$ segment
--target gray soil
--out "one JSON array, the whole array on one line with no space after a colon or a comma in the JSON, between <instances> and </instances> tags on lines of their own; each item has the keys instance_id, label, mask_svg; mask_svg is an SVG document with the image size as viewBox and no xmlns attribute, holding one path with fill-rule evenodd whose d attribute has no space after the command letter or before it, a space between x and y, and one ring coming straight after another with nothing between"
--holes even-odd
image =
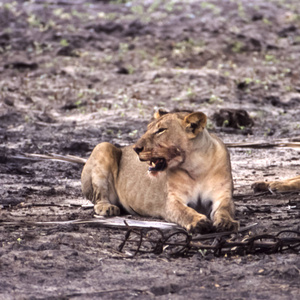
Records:
<instances>
[{"instance_id":1,"label":"gray soil","mask_svg":"<svg viewBox=\"0 0 300 300\"><path fill-rule=\"evenodd\" d=\"M175 258L167 254L139 254L131 258L117 251L126 231L88 224L51 224L42 226L32 225L24 222L64 221L91 218L94 210L81 208L82 198L80 184L81 164L19 159L26 153L73 155L87 158L96 144L105 140L121 146L134 143L144 131L154 111L160 107L170 110L201 110L210 117L208 128L228 143L300 138L300 7L298 0L150 1L109 1L57 0L13 1L3 0L0 4L0 158L0 299L151 299L157 297L161 299L300 299L300 265L299 252L288 251L271 254L255 253L247 255L222 255L218 257L200 251L186 257ZM259 223L249 234L277 233L283 230L300 230L300 194L254 194L250 185L257 180L270 180L300 175L299 151L287 148L230 148L233 171L237 217L243 227L253 223ZM243 109L249 114L233 120L222 110Z\"/></svg>"}]
</instances>

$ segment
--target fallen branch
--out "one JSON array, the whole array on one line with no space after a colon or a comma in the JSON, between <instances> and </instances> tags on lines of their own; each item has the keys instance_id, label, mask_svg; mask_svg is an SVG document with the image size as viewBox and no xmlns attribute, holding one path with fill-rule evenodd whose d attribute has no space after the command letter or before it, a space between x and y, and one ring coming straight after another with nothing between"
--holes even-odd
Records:
<instances>
[{"instance_id":1,"label":"fallen branch","mask_svg":"<svg viewBox=\"0 0 300 300\"><path fill-rule=\"evenodd\" d=\"M56 154L48 154L48 155L29 153L24 153L24 156L28 158L28 157L37 158L45 160L52 160L66 162L76 163L85 164L87 160L83 158L71 155L65 155L67 156Z\"/></svg>"},{"instance_id":2,"label":"fallen branch","mask_svg":"<svg viewBox=\"0 0 300 300\"><path fill-rule=\"evenodd\" d=\"M101 225L104 227L110 227L114 228L127 229L129 226L136 229L152 229L157 228L162 230L179 229L181 228L176 225L177 224L164 222L154 221L145 221L129 219L124 217L117 217L107 218L99 216L96 216L96 218L86 219L81 219L66 221L57 221L37 222L27 221L17 222L13 221L5 222L0 222L0 225L7 226L40 226L59 225L82 224L96 224Z\"/></svg>"},{"instance_id":3,"label":"fallen branch","mask_svg":"<svg viewBox=\"0 0 300 300\"><path fill-rule=\"evenodd\" d=\"M133 291L137 293L144 293L148 291L147 289L140 289L122 288L124 289L120 289L102 290L90 292L81 292L64 295L65 298L70 299L68 298L82 297L86 298L97 297L97 298L103 296L101 295L116 293L120 293L129 292L127 291L133 292Z\"/></svg>"},{"instance_id":4,"label":"fallen branch","mask_svg":"<svg viewBox=\"0 0 300 300\"><path fill-rule=\"evenodd\" d=\"M283 147L296 148L300 148L300 142L294 142L290 141L278 140L279 141L271 142L267 142L263 141L259 142L245 142L229 143L225 143L226 146L232 148L266 148Z\"/></svg>"},{"instance_id":5,"label":"fallen branch","mask_svg":"<svg viewBox=\"0 0 300 300\"><path fill-rule=\"evenodd\" d=\"M81 219L66 221L51 221L43 222L21 221L22 222L14 221L6 221L0 222L0 226L40 226L59 225L82 224L98 224L107 227L123 229L145 229L174 230L178 230L182 232L186 232L185 230L174 223L163 222L159 221L147 221L131 219L124 217L114 217L108 218L100 216L95 216L95 218L87 219ZM233 232L219 232L209 234L201 235L201 237L209 238L213 238L231 234ZM239 230L240 233L248 230L254 227L258 224L256 223L250 225Z\"/></svg>"}]
</instances>

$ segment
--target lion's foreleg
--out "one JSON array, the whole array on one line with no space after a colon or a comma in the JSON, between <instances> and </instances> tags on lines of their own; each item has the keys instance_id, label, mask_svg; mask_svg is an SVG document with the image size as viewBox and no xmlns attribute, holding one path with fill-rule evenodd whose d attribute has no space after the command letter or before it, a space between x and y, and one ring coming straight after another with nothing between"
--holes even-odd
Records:
<instances>
[{"instance_id":1,"label":"lion's foreleg","mask_svg":"<svg viewBox=\"0 0 300 300\"><path fill-rule=\"evenodd\" d=\"M213 203L212 208L211 219L213 220L213 224L214 228L218 231L234 231L238 230L239 226L239 222L234 220L234 205L231 197L230 195L224 196L226 195L214 200Z\"/></svg>"},{"instance_id":2,"label":"lion's foreleg","mask_svg":"<svg viewBox=\"0 0 300 300\"><path fill-rule=\"evenodd\" d=\"M166 214L165 218L169 221L176 223L180 225L190 232L206 233L212 230L212 222L204 215L197 212L193 209L184 204L182 200L173 196L172 197L168 197L166 205Z\"/></svg>"}]
</instances>

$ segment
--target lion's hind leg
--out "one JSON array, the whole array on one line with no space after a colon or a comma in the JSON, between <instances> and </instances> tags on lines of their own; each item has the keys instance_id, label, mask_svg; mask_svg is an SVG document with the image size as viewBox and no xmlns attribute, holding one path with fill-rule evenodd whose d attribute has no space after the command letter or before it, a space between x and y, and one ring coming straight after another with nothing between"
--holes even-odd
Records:
<instances>
[{"instance_id":1,"label":"lion's hind leg","mask_svg":"<svg viewBox=\"0 0 300 300\"><path fill-rule=\"evenodd\" d=\"M104 177L97 174L96 178L92 179L92 187L93 191L91 200L94 204L94 210L97 215L104 216L115 216L120 215L120 211L119 207L113 204L110 200L109 193L110 195L109 189L110 181L109 179Z\"/></svg>"},{"instance_id":2,"label":"lion's hind leg","mask_svg":"<svg viewBox=\"0 0 300 300\"><path fill-rule=\"evenodd\" d=\"M118 204L118 197L115 188L115 180L118 170L118 166L121 155L121 150L108 143L102 143L96 146L83 169L81 177L82 191L85 197L94 203L94 210L96 214L103 216L114 216L120 214L120 208L115 204Z\"/></svg>"}]
</instances>

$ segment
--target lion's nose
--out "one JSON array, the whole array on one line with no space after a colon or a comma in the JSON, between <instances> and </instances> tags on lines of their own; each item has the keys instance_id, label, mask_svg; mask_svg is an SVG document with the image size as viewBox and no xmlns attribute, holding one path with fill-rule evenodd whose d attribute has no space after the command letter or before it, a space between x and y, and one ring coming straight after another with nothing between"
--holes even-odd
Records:
<instances>
[{"instance_id":1,"label":"lion's nose","mask_svg":"<svg viewBox=\"0 0 300 300\"><path fill-rule=\"evenodd\" d=\"M138 147L140 146L136 145L133 147L134 150L138 155L143 151L144 147L142 146Z\"/></svg>"}]
</instances>

